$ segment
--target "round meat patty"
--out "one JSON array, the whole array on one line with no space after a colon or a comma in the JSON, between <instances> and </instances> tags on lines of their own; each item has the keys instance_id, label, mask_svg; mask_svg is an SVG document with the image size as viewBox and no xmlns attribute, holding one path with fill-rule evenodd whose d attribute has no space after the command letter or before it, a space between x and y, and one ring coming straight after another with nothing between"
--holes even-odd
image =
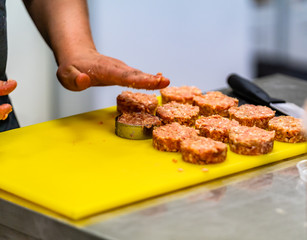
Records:
<instances>
[{"instance_id":1,"label":"round meat patty","mask_svg":"<svg viewBox=\"0 0 307 240\"><path fill-rule=\"evenodd\" d=\"M275 132L273 131L267 131L263 129L256 127L239 126L235 127L232 127L229 132L229 142L230 150L238 154L247 155L257 155L266 154L272 151L274 142Z\"/></svg>"},{"instance_id":2,"label":"round meat patty","mask_svg":"<svg viewBox=\"0 0 307 240\"><path fill-rule=\"evenodd\" d=\"M200 131L200 135L214 140L219 141L226 143L228 143L229 139L229 131L231 127L239 126L238 122L234 120L230 120L219 115L211 115L213 116L206 117L202 116L198 119L196 120L195 124L195 128L199 130Z\"/></svg>"},{"instance_id":3,"label":"round meat patty","mask_svg":"<svg viewBox=\"0 0 307 240\"><path fill-rule=\"evenodd\" d=\"M182 141L180 145L181 153L184 161L196 164L203 164L218 163L222 162L226 160L227 150L227 145L221 142L213 140L213 139L202 137L191 137L193 138L188 138Z\"/></svg>"},{"instance_id":4,"label":"round meat patty","mask_svg":"<svg viewBox=\"0 0 307 240\"><path fill-rule=\"evenodd\" d=\"M177 122L165 125L158 127L153 130L153 144L154 148L161 151L176 152L180 151L180 142L184 139L197 136L197 132L198 131L193 128L181 125Z\"/></svg>"},{"instance_id":5,"label":"round meat patty","mask_svg":"<svg viewBox=\"0 0 307 240\"><path fill-rule=\"evenodd\" d=\"M167 102L175 101L181 103L187 103L192 104L193 102L193 97L199 95L203 94L202 93L200 89L194 86L183 86L181 87L168 87L160 90L161 95L162 99L162 104L169 103Z\"/></svg>"},{"instance_id":6,"label":"round meat patty","mask_svg":"<svg viewBox=\"0 0 307 240\"><path fill-rule=\"evenodd\" d=\"M217 115L215 114L220 115L224 117L228 117L229 116L228 111L229 108L236 106L238 106L238 100L236 99L223 94L223 93L216 91L210 91L212 92L208 92L204 95L194 97L193 102L194 105L199 106L200 110L200 115L206 116Z\"/></svg>"},{"instance_id":7,"label":"round meat patty","mask_svg":"<svg viewBox=\"0 0 307 240\"><path fill-rule=\"evenodd\" d=\"M265 106L255 105L249 104L245 104L238 107L233 107L229 109L229 118L237 121L242 125L251 127L254 126L265 129L267 129L268 124L269 120L273 118L275 115L275 111Z\"/></svg>"},{"instance_id":8,"label":"round meat patty","mask_svg":"<svg viewBox=\"0 0 307 240\"><path fill-rule=\"evenodd\" d=\"M193 126L195 124L195 120L198 118L199 114L199 107L197 106L193 106L189 104L183 104L172 101L157 108L156 115L159 116L164 124L168 124L173 122L177 122L181 124L189 126Z\"/></svg>"},{"instance_id":9,"label":"round meat patty","mask_svg":"<svg viewBox=\"0 0 307 240\"><path fill-rule=\"evenodd\" d=\"M275 132L275 140L283 142L292 143L296 143L303 142L307 141L307 138L304 132L303 123L302 124L302 119L295 118L291 116L278 116L280 117L275 117L270 120L268 124L268 129L270 130L274 130Z\"/></svg>"},{"instance_id":10,"label":"round meat patty","mask_svg":"<svg viewBox=\"0 0 307 240\"><path fill-rule=\"evenodd\" d=\"M117 97L117 110L119 113L128 112L143 112L153 114L155 114L156 109L158 105L158 101L155 94L151 94L151 95L143 93L136 93L129 91L124 91L119 95Z\"/></svg>"},{"instance_id":11,"label":"round meat patty","mask_svg":"<svg viewBox=\"0 0 307 240\"><path fill-rule=\"evenodd\" d=\"M158 117L147 113L137 112L134 112L130 113L124 113L115 118L115 134L120 137L130 139L136 140L140 140L152 138L152 132L154 128L155 127L160 126L162 123Z\"/></svg>"},{"instance_id":12,"label":"round meat patty","mask_svg":"<svg viewBox=\"0 0 307 240\"><path fill-rule=\"evenodd\" d=\"M130 113L124 113L118 117L117 121L124 124L136 126L152 127L153 126L160 126L162 123L159 117L147 113L137 112L132 112Z\"/></svg>"}]
</instances>

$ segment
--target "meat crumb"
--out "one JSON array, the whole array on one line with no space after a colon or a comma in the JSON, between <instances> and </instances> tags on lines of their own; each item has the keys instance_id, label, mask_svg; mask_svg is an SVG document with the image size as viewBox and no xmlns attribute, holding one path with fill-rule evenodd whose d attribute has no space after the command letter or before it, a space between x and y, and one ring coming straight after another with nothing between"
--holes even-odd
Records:
<instances>
[{"instance_id":1,"label":"meat crumb","mask_svg":"<svg viewBox=\"0 0 307 240\"><path fill-rule=\"evenodd\" d=\"M171 160L175 163L179 162L177 161L179 160L173 159Z\"/></svg>"}]
</instances>

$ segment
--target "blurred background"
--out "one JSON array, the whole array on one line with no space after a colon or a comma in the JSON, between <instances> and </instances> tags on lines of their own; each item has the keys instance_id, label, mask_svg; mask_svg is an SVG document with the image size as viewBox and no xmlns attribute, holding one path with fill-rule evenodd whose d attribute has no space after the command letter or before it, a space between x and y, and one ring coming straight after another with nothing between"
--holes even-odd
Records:
<instances>
[{"instance_id":1,"label":"blurred background","mask_svg":"<svg viewBox=\"0 0 307 240\"><path fill-rule=\"evenodd\" d=\"M149 73L161 72L171 79L171 86L194 85L205 91L227 87L226 79L229 74L234 72L251 79L276 73L286 74L307 80L307 0L216 0L212 1L194 0L154 0L135 0L131 1L119 0L88 0L92 31L97 48L100 53L120 59L129 65ZM52 53L39 34L20 0L8 0L7 5L8 33L9 50L7 72L8 77L18 81L18 88L10 95L21 127L110 106L116 105L116 96L126 89L118 86L93 88L80 92L71 92L63 88L56 78L56 66ZM159 94L158 90L153 92Z\"/></svg>"}]
</instances>

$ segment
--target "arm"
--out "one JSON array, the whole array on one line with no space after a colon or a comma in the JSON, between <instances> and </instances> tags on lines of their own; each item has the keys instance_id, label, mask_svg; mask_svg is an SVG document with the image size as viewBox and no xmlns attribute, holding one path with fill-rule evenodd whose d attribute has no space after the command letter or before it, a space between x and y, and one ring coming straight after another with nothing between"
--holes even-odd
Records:
<instances>
[{"instance_id":1,"label":"arm","mask_svg":"<svg viewBox=\"0 0 307 240\"><path fill-rule=\"evenodd\" d=\"M26 7L29 13L41 34L53 51L58 65L57 76L63 86L70 90L75 91L83 90L91 86L98 86L117 85L148 89L157 89L165 87L169 84L169 80L160 74L152 75L144 73L127 65L121 61L98 53L95 48L90 29L86 0L23 0Z\"/></svg>"}]
</instances>

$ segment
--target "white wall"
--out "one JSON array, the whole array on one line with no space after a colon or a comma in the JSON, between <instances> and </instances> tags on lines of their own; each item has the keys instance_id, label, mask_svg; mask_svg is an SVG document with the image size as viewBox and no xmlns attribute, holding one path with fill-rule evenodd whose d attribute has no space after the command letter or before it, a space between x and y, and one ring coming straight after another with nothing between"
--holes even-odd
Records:
<instances>
[{"instance_id":1,"label":"white wall","mask_svg":"<svg viewBox=\"0 0 307 240\"><path fill-rule=\"evenodd\" d=\"M293 64L296 67L305 67L307 60L307 1L275 0L270 0L268 3L258 8L254 9L253 16L252 37L253 35L253 47L257 53L263 57L268 57L271 61L275 59L279 61L285 61L289 64Z\"/></svg>"},{"instance_id":2,"label":"white wall","mask_svg":"<svg viewBox=\"0 0 307 240\"><path fill-rule=\"evenodd\" d=\"M304 69L306 69L307 57L307 1L294 1L291 6L290 8L289 39L289 49L288 51L290 59L294 60L299 61L304 64Z\"/></svg>"},{"instance_id":3,"label":"white wall","mask_svg":"<svg viewBox=\"0 0 307 240\"><path fill-rule=\"evenodd\" d=\"M220 88L226 86L226 78L229 73L236 72L248 77L252 76L251 65L250 30L251 15L250 17L251 6L250 1L242 0L217 0L213 1L193 0L163 0L147 1L141 0L127 1L123 0L105 1L89 0L94 37L97 47L101 53L118 58L130 65L149 73L161 72L171 79L171 85L175 86L188 85L196 85L204 91ZM121 92L122 88L102 88L95 91L95 107L114 105L116 95Z\"/></svg>"}]
</instances>

